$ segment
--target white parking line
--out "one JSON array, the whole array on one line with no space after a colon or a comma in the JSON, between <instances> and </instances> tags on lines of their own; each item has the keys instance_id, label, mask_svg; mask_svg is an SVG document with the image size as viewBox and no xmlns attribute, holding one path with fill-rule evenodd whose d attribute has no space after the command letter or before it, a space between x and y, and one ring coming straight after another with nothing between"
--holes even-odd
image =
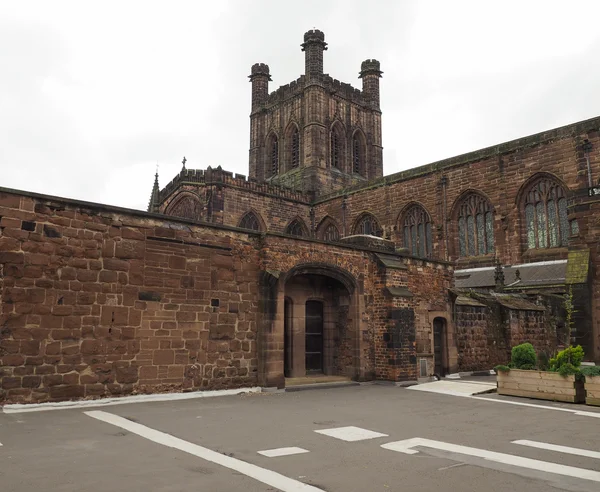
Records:
<instances>
[{"instance_id":1,"label":"white parking line","mask_svg":"<svg viewBox=\"0 0 600 492\"><path fill-rule=\"evenodd\" d=\"M528 440L517 440L512 442L513 444L517 444L536 448L554 451L598 459L600 459L600 452L582 449L559 445L556 445L547 443Z\"/></svg>"},{"instance_id":2,"label":"white parking line","mask_svg":"<svg viewBox=\"0 0 600 492\"><path fill-rule=\"evenodd\" d=\"M348 427L333 428L329 429L317 430L313 431L318 433L346 441L357 441L382 437L387 437L389 435L353 426L346 426Z\"/></svg>"},{"instance_id":3,"label":"white parking line","mask_svg":"<svg viewBox=\"0 0 600 492\"><path fill-rule=\"evenodd\" d=\"M532 407L538 409L544 409L549 410L560 411L569 413L573 413L574 415L591 417L600 418L600 412L580 411L572 409L548 406L544 405L540 405L528 403L497 399L485 397L473 396L469 396L469 398L484 401L496 403L509 404L513 405L520 406Z\"/></svg>"},{"instance_id":4,"label":"white parking line","mask_svg":"<svg viewBox=\"0 0 600 492\"><path fill-rule=\"evenodd\" d=\"M418 446L425 447L476 457L495 462L538 471L592 481L600 482L600 472L586 469L573 467L550 462L541 461L503 453L496 452L438 441L421 438L414 438L405 440L393 442L381 445L382 448L407 454L418 454L417 450L411 449Z\"/></svg>"},{"instance_id":5,"label":"white parking line","mask_svg":"<svg viewBox=\"0 0 600 492\"><path fill-rule=\"evenodd\" d=\"M323 490L287 477L275 472L220 453L175 437L171 435L131 421L119 416L102 411L89 411L84 413L89 416L129 431L156 443L182 451L238 472L284 492L324 492Z\"/></svg>"},{"instance_id":6,"label":"white parking line","mask_svg":"<svg viewBox=\"0 0 600 492\"><path fill-rule=\"evenodd\" d=\"M284 448L279 448L261 451L257 453L267 457L276 457L285 456L304 453L308 453L309 451L305 449L297 447L282 447Z\"/></svg>"}]
</instances>

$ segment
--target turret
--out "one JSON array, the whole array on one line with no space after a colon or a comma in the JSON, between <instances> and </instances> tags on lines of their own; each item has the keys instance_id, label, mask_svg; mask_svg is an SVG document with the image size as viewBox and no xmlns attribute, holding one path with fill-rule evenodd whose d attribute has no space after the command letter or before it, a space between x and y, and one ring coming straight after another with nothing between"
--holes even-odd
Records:
<instances>
[{"instance_id":1,"label":"turret","mask_svg":"<svg viewBox=\"0 0 600 492\"><path fill-rule=\"evenodd\" d=\"M310 30L304 34L304 43L301 45L302 49L305 53L305 73L308 79L312 75L318 75L323 73L323 53L327 48L327 44L324 39L324 33L319 30Z\"/></svg>"},{"instance_id":2,"label":"turret","mask_svg":"<svg viewBox=\"0 0 600 492\"><path fill-rule=\"evenodd\" d=\"M372 107L379 108L380 106L380 96L379 79L383 73L380 69L380 62L374 59L370 59L362 62L359 78L362 78L363 84L363 94L366 101L370 103Z\"/></svg>"},{"instance_id":3,"label":"turret","mask_svg":"<svg viewBox=\"0 0 600 492\"><path fill-rule=\"evenodd\" d=\"M263 63L256 63L251 68L251 74L249 78L252 85L252 108L253 110L266 102L268 95L268 86L271 79L269 71L269 66Z\"/></svg>"}]
</instances>

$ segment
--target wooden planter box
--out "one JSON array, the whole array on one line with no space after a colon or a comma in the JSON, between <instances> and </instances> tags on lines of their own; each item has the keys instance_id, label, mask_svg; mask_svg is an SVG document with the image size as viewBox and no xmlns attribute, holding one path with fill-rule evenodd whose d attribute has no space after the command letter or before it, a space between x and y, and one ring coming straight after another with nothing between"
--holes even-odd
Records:
<instances>
[{"instance_id":1,"label":"wooden planter box","mask_svg":"<svg viewBox=\"0 0 600 492\"><path fill-rule=\"evenodd\" d=\"M585 401L585 391L583 385L583 381L576 381L573 375L563 377L557 373L541 371L511 369L509 372L497 371L497 393L501 395L505 395L566 402L578 403ZM600 396L600 385L598 391Z\"/></svg>"},{"instance_id":2,"label":"wooden planter box","mask_svg":"<svg viewBox=\"0 0 600 492\"><path fill-rule=\"evenodd\" d=\"M600 406L600 376L595 376L591 377L587 376L584 386L586 393L586 404L591 405Z\"/></svg>"}]
</instances>

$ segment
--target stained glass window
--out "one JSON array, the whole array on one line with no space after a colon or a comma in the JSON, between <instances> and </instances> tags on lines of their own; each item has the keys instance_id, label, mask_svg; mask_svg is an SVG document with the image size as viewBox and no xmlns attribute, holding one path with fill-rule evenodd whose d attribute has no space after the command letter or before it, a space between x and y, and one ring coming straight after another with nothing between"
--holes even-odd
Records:
<instances>
[{"instance_id":1,"label":"stained glass window","mask_svg":"<svg viewBox=\"0 0 600 492\"><path fill-rule=\"evenodd\" d=\"M366 213L359 219L354 228L354 234L363 235L372 235L381 237L382 233L381 229L377 220L373 215Z\"/></svg>"},{"instance_id":2,"label":"stained glass window","mask_svg":"<svg viewBox=\"0 0 600 492\"><path fill-rule=\"evenodd\" d=\"M291 167L294 168L299 166L299 133L298 129L295 125L292 133L291 144Z\"/></svg>"},{"instance_id":3,"label":"stained glass window","mask_svg":"<svg viewBox=\"0 0 600 492\"><path fill-rule=\"evenodd\" d=\"M341 139L339 134L337 128L334 127L331 132L331 166L337 168L341 168Z\"/></svg>"},{"instance_id":4,"label":"stained glass window","mask_svg":"<svg viewBox=\"0 0 600 492\"><path fill-rule=\"evenodd\" d=\"M539 248L568 246L569 226L567 214L567 203L565 191L560 185L548 178L544 178L537 181L528 192L525 199L525 223L528 248Z\"/></svg>"},{"instance_id":5,"label":"stained glass window","mask_svg":"<svg viewBox=\"0 0 600 492\"><path fill-rule=\"evenodd\" d=\"M352 154L353 160L353 172L364 176L366 171L365 170L365 150L364 141L359 132L354 134L353 141L353 150Z\"/></svg>"},{"instance_id":6,"label":"stained glass window","mask_svg":"<svg viewBox=\"0 0 600 492\"><path fill-rule=\"evenodd\" d=\"M306 236L306 229L302 223L299 219L296 219L289 224L285 232L290 235L302 237Z\"/></svg>"},{"instance_id":7,"label":"stained glass window","mask_svg":"<svg viewBox=\"0 0 600 492\"><path fill-rule=\"evenodd\" d=\"M459 252L459 256L469 256L482 255L494 253L495 247L493 217L493 209L490 203L483 197L477 194L473 193L465 198L460 204L458 214Z\"/></svg>"},{"instance_id":8,"label":"stained glass window","mask_svg":"<svg viewBox=\"0 0 600 492\"><path fill-rule=\"evenodd\" d=\"M429 215L420 205L413 205L404 215L403 223L404 235L404 246L410 251L413 256L428 257L432 257L432 245L431 222Z\"/></svg>"},{"instance_id":9,"label":"stained glass window","mask_svg":"<svg viewBox=\"0 0 600 492\"><path fill-rule=\"evenodd\" d=\"M253 212L249 212L243 216L240 222L239 228L248 229L258 231L260 231L260 222L257 216Z\"/></svg>"},{"instance_id":10,"label":"stained glass window","mask_svg":"<svg viewBox=\"0 0 600 492\"><path fill-rule=\"evenodd\" d=\"M334 224L329 224L326 228L323 235L323 240L328 241L337 241L339 238L339 232L337 228Z\"/></svg>"},{"instance_id":11,"label":"stained glass window","mask_svg":"<svg viewBox=\"0 0 600 492\"><path fill-rule=\"evenodd\" d=\"M278 140L276 136L273 136L271 142L271 157L270 155L271 161L271 175L276 175L279 171L279 153Z\"/></svg>"},{"instance_id":12,"label":"stained glass window","mask_svg":"<svg viewBox=\"0 0 600 492\"><path fill-rule=\"evenodd\" d=\"M167 211L167 215L175 216L188 219L195 220L200 220L201 211L202 207L199 201L191 196L184 196L178 200L174 205L169 207Z\"/></svg>"}]
</instances>

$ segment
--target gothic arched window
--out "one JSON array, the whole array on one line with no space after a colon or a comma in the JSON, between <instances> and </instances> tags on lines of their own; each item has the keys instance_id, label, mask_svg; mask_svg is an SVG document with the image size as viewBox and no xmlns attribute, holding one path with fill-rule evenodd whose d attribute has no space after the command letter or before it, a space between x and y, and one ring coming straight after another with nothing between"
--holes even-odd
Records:
<instances>
[{"instance_id":1,"label":"gothic arched window","mask_svg":"<svg viewBox=\"0 0 600 492\"><path fill-rule=\"evenodd\" d=\"M483 255L494 252L495 248L494 239L493 208L487 199L477 194L473 193L463 199L459 207L458 216L459 253L461 257Z\"/></svg>"},{"instance_id":2,"label":"gothic arched window","mask_svg":"<svg viewBox=\"0 0 600 492\"><path fill-rule=\"evenodd\" d=\"M279 172L279 150L278 139L276 135L273 135L270 140L269 150L269 154L270 172L271 176L277 175Z\"/></svg>"},{"instance_id":3,"label":"gothic arched window","mask_svg":"<svg viewBox=\"0 0 600 492\"><path fill-rule=\"evenodd\" d=\"M295 219L286 227L285 233L290 235L302 237L306 237L306 229L301 220Z\"/></svg>"},{"instance_id":4,"label":"gothic arched window","mask_svg":"<svg viewBox=\"0 0 600 492\"><path fill-rule=\"evenodd\" d=\"M340 236L338 228L332 223L330 223L325 229L323 233L323 240L328 241L334 242L339 240Z\"/></svg>"},{"instance_id":5,"label":"gothic arched window","mask_svg":"<svg viewBox=\"0 0 600 492\"><path fill-rule=\"evenodd\" d=\"M239 227L243 229L247 229L257 231L261 231L260 222L258 218L254 212L247 212L242 218L240 222Z\"/></svg>"},{"instance_id":6,"label":"gothic arched window","mask_svg":"<svg viewBox=\"0 0 600 492\"><path fill-rule=\"evenodd\" d=\"M179 217L194 220L200 220L201 206L199 200L191 196L187 195L182 197L167 209L167 215Z\"/></svg>"},{"instance_id":7,"label":"gothic arched window","mask_svg":"<svg viewBox=\"0 0 600 492\"><path fill-rule=\"evenodd\" d=\"M354 135L352 141L352 156L353 160L352 165L352 172L357 174L364 175L366 174L365 169L365 157L366 151L364 141L364 139L358 130Z\"/></svg>"},{"instance_id":8,"label":"gothic arched window","mask_svg":"<svg viewBox=\"0 0 600 492\"><path fill-rule=\"evenodd\" d=\"M564 189L556 182L546 177L536 182L529 190L525 198L525 224L527 236L528 249L567 246L570 233L567 212L567 201Z\"/></svg>"},{"instance_id":9,"label":"gothic arched window","mask_svg":"<svg viewBox=\"0 0 600 492\"><path fill-rule=\"evenodd\" d=\"M341 130L339 124L334 124L331 130L330 140L330 158L331 166L342 170L343 166L343 138Z\"/></svg>"},{"instance_id":10,"label":"gothic arched window","mask_svg":"<svg viewBox=\"0 0 600 492\"><path fill-rule=\"evenodd\" d=\"M365 235L382 236L382 231L379 224L377 220L373 215L367 213L362 215L355 225L353 233L359 235Z\"/></svg>"},{"instance_id":11,"label":"gothic arched window","mask_svg":"<svg viewBox=\"0 0 600 492\"><path fill-rule=\"evenodd\" d=\"M403 227L403 231L404 245L413 256L428 257L432 257L432 227L429 215L420 205L414 205L404 214Z\"/></svg>"},{"instance_id":12,"label":"gothic arched window","mask_svg":"<svg viewBox=\"0 0 600 492\"><path fill-rule=\"evenodd\" d=\"M295 168L299 166L299 162L300 152L299 154L300 146L300 140L298 128L294 125L291 136L290 148L291 156L291 168Z\"/></svg>"}]
</instances>

